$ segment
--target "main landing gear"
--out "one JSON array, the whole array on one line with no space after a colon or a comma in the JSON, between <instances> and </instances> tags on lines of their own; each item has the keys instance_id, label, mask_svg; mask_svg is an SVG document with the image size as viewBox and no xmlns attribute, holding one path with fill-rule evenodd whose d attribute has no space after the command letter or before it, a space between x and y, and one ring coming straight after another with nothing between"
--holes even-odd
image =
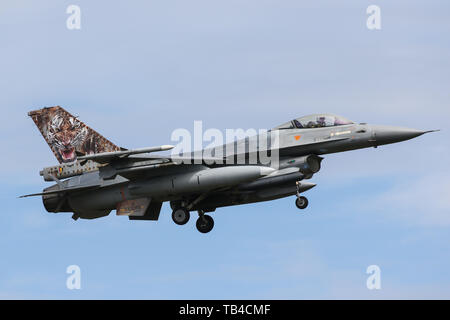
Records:
<instances>
[{"instance_id":1,"label":"main landing gear","mask_svg":"<svg viewBox=\"0 0 450 320\"><path fill-rule=\"evenodd\" d=\"M207 233L211 231L213 229L214 225L214 221L212 217L208 215L204 214L205 213L201 210L198 211L199 217L196 222L196 226L198 231L202 233Z\"/></svg>"},{"instance_id":2,"label":"main landing gear","mask_svg":"<svg viewBox=\"0 0 450 320\"><path fill-rule=\"evenodd\" d=\"M199 217L196 222L196 226L198 231L202 233L208 233L213 229L214 225L214 221L212 217L204 213L202 209L198 211ZM178 225L184 225L189 221L190 217L190 213L188 209L184 207L178 207L173 210L172 214L172 218L174 222Z\"/></svg>"},{"instance_id":3,"label":"main landing gear","mask_svg":"<svg viewBox=\"0 0 450 320\"><path fill-rule=\"evenodd\" d=\"M183 225L187 223L189 221L190 217L190 213L187 209L183 207L180 207L173 210L172 214L172 218L175 223L179 225Z\"/></svg>"},{"instance_id":4,"label":"main landing gear","mask_svg":"<svg viewBox=\"0 0 450 320\"><path fill-rule=\"evenodd\" d=\"M295 200L295 204L298 209L305 209L308 205L308 200L306 197L302 196L300 196L300 188L301 184L298 180L296 183L297 192L296 197L297 195L297 199Z\"/></svg>"}]
</instances>

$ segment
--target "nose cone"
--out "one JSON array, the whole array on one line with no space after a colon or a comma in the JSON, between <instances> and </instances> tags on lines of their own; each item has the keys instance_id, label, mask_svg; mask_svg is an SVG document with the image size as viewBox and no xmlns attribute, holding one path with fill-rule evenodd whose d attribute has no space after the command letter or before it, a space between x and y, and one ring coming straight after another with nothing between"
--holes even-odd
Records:
<instances>
[{"instance_id":1,"label":"nose cone","mask_svg":"<svg viewBox=\"0 0 450 320\"><path fill-rule=\"evenodd\" d=\"M377 145L379 145L399 142L411 139L421 135L427 132L420 130L401 127L391 126L373 125L372 127L374 138Z\"/></svg>"}]
</instances>

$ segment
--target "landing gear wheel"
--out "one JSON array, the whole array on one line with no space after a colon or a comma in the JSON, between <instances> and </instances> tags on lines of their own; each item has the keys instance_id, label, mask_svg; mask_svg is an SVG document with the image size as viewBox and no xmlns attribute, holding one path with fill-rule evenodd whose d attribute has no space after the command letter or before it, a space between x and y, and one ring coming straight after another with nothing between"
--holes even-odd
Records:
<instances>
[{"instance_id":1,"label":"landing gear wheel","mask_svg":"<svg viewBox=\"0 0 450 320\"><path fill-rule=\"evenodd\" d=\"M204 215L204 214L198 218L196 222L196 226L199 232L203 233L207 233L211 231L213 229L214 225L214 221L212 217L208 215Z\"/></svg>"},{"instance_id":2,"label":"landing gear wheel","mask_svg":"<svg viewBox=\"0 0 450 320\"><path fill-rule=\"evenodd\" d=\"M190 218L190 214L188 210L185 208L181 207L174 210L173 210L172 214L172 218L175 223L179 225L183 225L187 223L188 222Z\"/></svg>"},{"instance_id":3,"label":"landing gear wheel","mask_svg":"<svg viewBox=\"0 0 450 320\"><path fill-rule=\"evenodd\" d=\"M301 209L305 209L308 205L308 199L305 197L303 196L301 196L296 199L295 203L297 207L297 208Z\"/></svg>"}]
</instances>

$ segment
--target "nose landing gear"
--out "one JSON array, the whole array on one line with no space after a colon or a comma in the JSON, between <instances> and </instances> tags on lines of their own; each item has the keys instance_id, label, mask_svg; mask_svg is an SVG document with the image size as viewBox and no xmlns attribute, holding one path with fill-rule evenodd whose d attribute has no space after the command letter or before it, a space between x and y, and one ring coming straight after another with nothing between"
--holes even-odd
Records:
<instances>
[{"instance_id":1,"label":"nose landing gear","mask_svg":"<svg viewBox=\"0 0 450 320\"><path fill-rule=\"evenodd\" d=\"M308 199L306 197L302 196L301 196L296 199L295 204L296 205L298 209L305 209L308 205Z\"/></svg>"},{"instance_id":2,"label":"nose landing gear","mask_svg":"<svg viewBox=\"0 0 450 320\"><path fill-rule=\"evenodd\" d=\"M295 204L298 209L305 209L308 205L308 200L306 197L302 196L300 196L300 189L301 185L300 181L297 181L296 184L297 192L296 197L297 195L297 199L295 200Z\"/></svg>"}]
</instances>

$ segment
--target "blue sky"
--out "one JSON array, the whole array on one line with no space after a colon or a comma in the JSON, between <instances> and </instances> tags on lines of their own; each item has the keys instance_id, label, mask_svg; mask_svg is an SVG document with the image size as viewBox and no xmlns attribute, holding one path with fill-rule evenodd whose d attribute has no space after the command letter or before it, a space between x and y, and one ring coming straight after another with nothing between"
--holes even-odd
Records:
<instances>
[{"instance_id":1,"label":"blue sky","mask_svg":"<svg viewBox=\"0 0 450 320\"><path fill-rule=\"evenodd\" d=\"M269 299L340 298L450 298L450 175L449 164L450 74L450 4L446 1L229 1L130 1L113 4L109 1L14 1L0 3L0 104L3 122L0 127L2 156L0 169L2 213L0 217L0 298L83 298L166 299L265 298ZM72 220L69 214L47 214L40 198L17 199L18 195L40 191L45 185L37 171L57 162L27 114L30 110L59 104L117 144L129 148L172 143L169 137L175 128L192 129L194 120L202 120L205 128L269 128L302 115L324 112L340 114L355 121L442 131L399 144L326 156L321 171L312 180L318 187L306 192L311 204L302 215L294 205L294 197L265 203L218 209L213 215L217 225L207 236L196 232L193 220L183 228L171 222L169 205L164 205L159 222L132 222L114 214L94 221ZM381 7L382 29L374 32L366 28L366 8L373 3ZM66 29L66 7L72 3L81 7L81 30ZM81 266L81 290L66 289L66 267L72 264ZM374 263L381 268L381 290L366 289L366 268Z\"/></svg>"}]
</instances>

